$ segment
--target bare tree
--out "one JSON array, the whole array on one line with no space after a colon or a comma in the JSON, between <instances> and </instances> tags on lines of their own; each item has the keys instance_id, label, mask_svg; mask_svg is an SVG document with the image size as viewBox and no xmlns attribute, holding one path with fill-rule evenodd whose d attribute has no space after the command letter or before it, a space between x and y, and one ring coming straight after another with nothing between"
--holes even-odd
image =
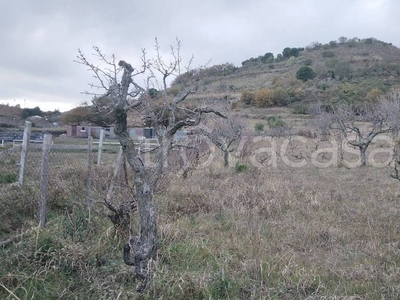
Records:
<instances>
[{"instance_id":1,"label":"bare tree","mask_svg":"<svg viewBox=\"0 0 400 300\"><path fill-rule=\"evenodd\" d=\"M208 141L207 137L200 134L193 134L196 132L191 131L184 140L175 145L176 151L172 158L176 160L171 163L171 167L176 174L182 174L183 179L189 178L187 177L197 168L203 165L200 162L210 156L211 152Z\"/></svg>"},{"instance_id":2,"label":"bare tree","mask_svg":"<svg viewBox=\"0 0 400 300\"><path fill-rule=\"evenodd\" d=\"M361 166L366 166L366 152L369 146L375 137L379 135L395 131L399 129L400 113L400 91L393 91L382 97L375 102L371 103L363 103L359 105L341 104L335 107L331 107L329 110L325 109L313 109L316 114L316 122L321 131L325 133L330 130L342 135L350 145L358 148L360 152Z\"/></svg>"},{"instance_id":3,"label":"bare tree","mask_svg":"<svg viewBox=\"0 0 400 300\"><path fill-rule=\"evenodd\" d=\"M395 173L391 174L391 177L400 181L400 144L398 140L397 142L394 146L393 153L393 158L394 172Z\"/></svg>"},{"instance_id":4,"label":"bare tree","mask_svg":"<svg viewBox=\"0 0 400 300\"><path fill-rule=\"evenodd\" d=\"M77 62L87 66L97 80L98 84L91 84L92 88L103 90L103 95L112 99L110 109L115 115L115 133L121 145L127 161L134 172L134 199L137 203L139 218L139 235L131 238L123 250L123 258L126 265L134 266L135 274L142 281L137 291L142 292L146 286L151 269L151 261L156 258L157 242L157 213L153 196L159 179L162 175L167 164L167 159L173 145L173 138L176 132L186 127L199 125L204 114L211 113L221 117L225 117L213 107L205 105L193 108L184 105L189 95L196 93L199 85L201 70L198 69L190 73L198 79L191 78L192 85L187 85L182 81L180 91L175 97L168 92L168 84L169 78L180 76L182 72L190 71L191 59L188 67L182 70L182 59L180 53L180 44L179 40L176 47L171 47L171 58L168 62L162 57L159 45L156 38L156 55L154 59L147 60L145 51L143 50L141 67L137 69L127 62L122 60L117 63L114 55L109 58L96 47L94 47L95 55L98 59L101 67L94 64L87 59L83 52L79 51ZM129 135L127 120L128 112L138 114L146 125L153 127L159 144L155 149L149 150L154 152L154 159L151 164L145 160L144 153ZM155 100L148 91L156 86L162 86ZM143 85L138 84L135 80L146 75ZM161 75L161 84L157 80L157 74Z\"/></svg>"},{"instance_id":5,"label":"bare tree","mask_svg":"<svg viewBox=\"0 0 400 300\"><path fill-rule=\"evenodd\" d=\"M224 153L224 167L229 167L229 154L234 151L235 151L236 147L235 146L239 140L245 127L243 121L238 117L233 115L229 115L226 119L212 119L209 123L211 126L211 128L201 124L198 129L199 133L204 135L215 145Z\"/></svg>"}]
</instances>

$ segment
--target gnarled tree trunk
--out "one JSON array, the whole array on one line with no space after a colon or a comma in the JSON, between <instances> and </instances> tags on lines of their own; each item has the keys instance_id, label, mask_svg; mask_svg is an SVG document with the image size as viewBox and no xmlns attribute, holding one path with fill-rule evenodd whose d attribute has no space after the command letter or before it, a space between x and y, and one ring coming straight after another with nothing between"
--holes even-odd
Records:
<instances>
[{"instance_id":1,"label":"gnarled tree trunk","mask_svg":"<svg viewBox=\"0 0 400 300\"><path fill-rule=\"evenodd\" d=\"M229 152L226 148L226 150L224 150L224 167L228 167L229 165Z\"/></svg>"},{"instance_id":2,"label":"gnarled tree trunk","mask_svg":"<svg viewBox=\"0 0 400 300\"><path fill-rule=\"evenodd\" d=\"M203 114L212 113L225 119L226 117L211 107L201 107L190 109L179 106L189 95L196 92L198 88L196 83L193 88L189 90L184 83L180 92L174 97L167 92L167 78L172 75L180 74L179 40L177 52L172 52L173 62L165 63L160 55L158 45L156 40L157 57L150 66L143 53L143 70L136 70L128 63L121 61L116 65L114 55L111 61L107 60L105 56L98 48L94 47L98 57L112 69L102 70L88 61L81 51L78 56L79 62L89 67L101 84L96 88L105 88L107 97L111 98L111 108L115 115L115 125L114 132L120 142L124 155L133 171L135 193L132 198L124 202L132 204L136 200L139 217L139 235L132 237L123 249L123 258L125 263L134 267L134 272L141 281L138 291L142 292L146 286L151 272L151 261L156 258L157 250L157 214L154 199L154 193L157 183L163 172L173 143L173 138L176 132L187 126L199 126ZM143 152L129 135L127 127L127 111L135 111L139 113L146 125L154 128L159 144L153 151L155 160L152 164L143 160ZM133 79L136 75L143 74L149 67L161 73L163 77L164 91L158 94L163 99L162 103L153 100L149 92L149 85L144 88L135 83ZM119 211L112 206L108 206L118 217ZM154 77L154 73L150 70L149 79ZM123 71L120 81L120 71ZM129 210L130 214L135 210Z\"/></svg>"},{"instance_id":3,"label":"gnarled tree trunk","mask_svg":"<svg viewBox=\"0 0 400 300\"><path fill-rule=\"evenodd\" d=\"M159 168L154 169L147 167L140 157L140 150L129 136L127 129L127 114L121 103L115 110L116 123L115 128L115 133L119 140L125 155L129 164L132 168L134 172L134 181L135 193L134 197L137 202L139 217L139 235L130 239L128 243L124 246L123 255L124 262L129 265L135 267L135 274L143 281L137 290L140 292L145 288L148 278L150 272L149 267L150 260L154 259L156 255L157 241L157 218L156 209L154 201L154 192L159 176L154 171L163 171Z\"/></svg>"},{"instance_id":4,"label":"gnarled tree trunk","mask_svg":"<svg viewBox=\"0 0 400 300\"><path fill-rule=\"evenodd\" d=\"M366 146L369 146L365 144L361 144L360 146L359 144L360 156L361 166L364 167L365 167L367 162L366 157L366 151L368 147Z\"/></svg>"}]
</instances>

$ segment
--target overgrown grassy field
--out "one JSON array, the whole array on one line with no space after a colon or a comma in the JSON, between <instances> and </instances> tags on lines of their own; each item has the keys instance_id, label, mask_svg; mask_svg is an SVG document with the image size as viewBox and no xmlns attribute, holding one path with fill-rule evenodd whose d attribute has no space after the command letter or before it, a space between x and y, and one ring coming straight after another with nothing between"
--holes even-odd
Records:
<instances>
[{"instance_id":1,"label":"overgrown grassy field","mask_svg":"<svg viewBox=\"0 0 400 300\"><path fill-rule=\"evenodd\" d=\"M46 229L33 229L18 242L0 249L0 299L400 299L400 183L389 176L392 171L388 168L319 168L309 165L299 168L285 166L256 168L246 161L242 163L248 167L223 169L216 160L212 166L194 171L186 180L174 173L163 179L167 184L156 196L159 216L159 243L158 258L154 265L154 273L143 295L135 293L136 284L129 268L122 261L122 248L127 239L126 235L116 230L106 216L103 206L95 204L90 217L84 205L84 180L77 180L65 167L65 175L60 168L59 181L75 180L51 191L49 199L49 221ZM6 185L0 197L0 206L3 222L7 222L18 216L15 222L25 229L34 226L37 200L29 189L21 191L16 186ZM101 165L94 181L99 197L106 188L113 168ZM132 220L132 235L138 230L135 216Z\"/></svg>"}]
</instances>

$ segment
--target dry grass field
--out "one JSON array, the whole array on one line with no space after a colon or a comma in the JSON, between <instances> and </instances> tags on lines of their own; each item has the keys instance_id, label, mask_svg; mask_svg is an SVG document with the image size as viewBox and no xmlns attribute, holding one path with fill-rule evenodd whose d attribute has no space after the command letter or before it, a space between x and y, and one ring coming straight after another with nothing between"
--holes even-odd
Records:
<instances>
[{"instance_id":1,"label":"dry grass field","mask_svg":"<svg viewBox=\"0 0 400 300\"><path fill-rule=\"evenodd\" d=\"M369 168L357 169L335 168L319 169L314 167L298 168L281 167L273 170L250 169L243 173L234 173L216 168L195 175L183 184L173 185L165 196L160 196L162 246L158 272L171 279L166 285L169 291L183 299L189 294L193 298L205 298L212 294L213 298L248 299L340 299L344 298L365 299L396 299L400 294L399 240L400 224L399 183L389 178L388 170ZM154 295L161 297L166 291L160 289L160 281L154 281Z\"/></svg>"},{"instance_id":2,"label":"dry grass field","mask_svg":"<svg viewBox=\"0 0 400 300\"><path fill-rule=\"evenodd\" d=\"M80 203L85 184L75 184L69 189L75 191L74 197L67 197L66 190L57 189L52 195L47 229L34 230L19 242L1 249L0 298L5 299L399 299L400 292L400 183L390 177L391 170L387 167L346 168L340 167L319 168L309 164L298 169L278 162L278 167L255 168L249 159L239 162L247 167L241 169L234 166L225 169L220 166L222 160L217 156L211 165L194 171L187 179L172 173L165 179L168 183L156 196L159 215L159 244L158 259L154 264L154 273L144 294L137 296L130 268L122 263L121 252L126 236L117 232L105 216L100 204L89 221L85 208ZM1 198L2 211L20 208L26 213L25 228L34 223L35 200L29 192L19 191L16 187L7 186ZM110 173L109 166L99 167L96 186L99 197ZM71 173L64 174L61 167L58 179L71 180ZM132 232L137 231L136 221L132 219ZM8 201L22 201L12 205Z\"/></svg>"}]
</instances>

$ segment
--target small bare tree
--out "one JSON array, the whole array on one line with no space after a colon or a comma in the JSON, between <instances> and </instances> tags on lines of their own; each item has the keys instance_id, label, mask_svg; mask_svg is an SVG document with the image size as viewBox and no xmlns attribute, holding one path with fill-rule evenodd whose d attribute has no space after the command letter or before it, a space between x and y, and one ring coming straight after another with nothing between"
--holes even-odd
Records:
<instances>
[{"instance_id":1,"label":"small bare tree","mask_svg":"<svg viewBox=\"0 0 400 300\"><path fill-rule=\"evenodd\" d=\"M393 152L393 158L394 172L395 173L391 174L391 177L400 181L400 145L399 141L397 141L394 147Z\"/></svg>"},{"instance_id":2,"label":"small bare tree","mask_svg":"<svg viewBox=\"0 0 400 300\"><path fill-rule=\"evenodd\" d=\"M203 124L199 126L198 131L199 133L204 135L215 145L223 152L224 156L224 167L229 167L229 154L235 150L239 140L245 127L243 122L238 116L229 115L227 119L223 119L219 118L217 119L213 118L209 123L211 126L211 128L206 126Z\"/></svg>"},{"instance_id":3,"label":"small bare tree","mask_svg":"<svg viewBox=\"0 0 400 300\"><path fill-rule=\"evenodd\" d=\"M79 51L77 62L87 66L97 80L98 84L91 84L91 88L104 89L101 95L109 97L112 101L107 109L115 115L115 133L118 138L128 163L134 171L134 200L137 204L139 216L139 235L131 238L128 243L124 246L123 257L125 263L134 267L136 276L142 281L137 290L141 293L147 284L151 262L156 258L157 242L157 213L153 196L159 179L162 175L167 164L168 156L173 146L173 137L177 132L185 127L198 126L202 120L203 115L210 113L223 117L216 109L208 105L193 108L184 105L189 95L197 92L200 81L201 68L193 71L190 68L191 60L186 68L182 70L182 59L180 53L180 44L179 40L176 47L171 47L171 60L167 61L162 57L159 45L156 38L156 55L154 59L147 60L145 51L143 50L141 67L137 69L127 62L122 60L117 63L114 54L109 58L96 47L94 47L95 55L98 59L101 66L97 66L88 60L83 52ZM151 164L145 160L144 152L129 135L127 119L128 113L137 113L146 125L153 127L159 144L155 149L149 150L154 152L154 159ZM185 78L180 74L185 72L191 74L190 78L191 86L180 81L181 88L175 97L168 90L168 80L174 77ZM140 75L146 75L144 86L139 84L134 80ZM155 97L154 87L159 87L160 90ZM156 74L161 76L161 84L157 82Z\"/></svg>"},{"instance_id":4,"label":"small bare tree","mask_svg":"<svg viewBox=\"0 0 400 300\"><path fill-rule=\"evenodd\" d=\"M316 115L316 122L321 131L325 133L330 130L342 135L350 145L359 148L360 154L361 166L366 166L366 151L373 140L376 136L398 130L400 118L400 91L394 91L389 93L385 96L380 98L375 102L371 103L363 103L359 105L341 104L328 110L319 108L313 110Z\"/></svg>"}]
</instances>

